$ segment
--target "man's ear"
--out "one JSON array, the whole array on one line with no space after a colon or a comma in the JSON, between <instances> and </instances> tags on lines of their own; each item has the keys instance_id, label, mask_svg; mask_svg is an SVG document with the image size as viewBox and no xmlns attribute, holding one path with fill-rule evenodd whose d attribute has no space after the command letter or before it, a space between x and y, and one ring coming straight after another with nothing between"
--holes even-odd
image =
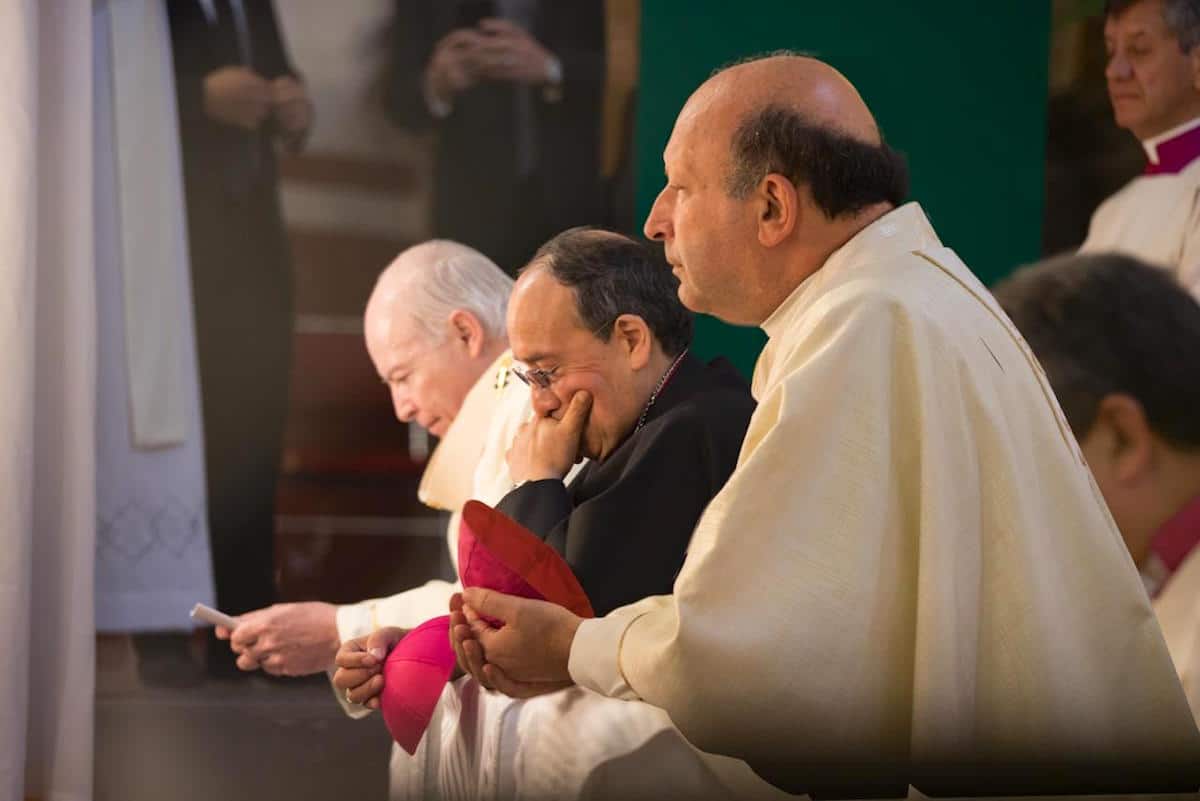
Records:
<instances>
[{"instance_id":1,"label":"man's ear","mask_svg":"<svg viewBox=\"0 0 1200 801\"><path fill-rule=\"evenodd\" d=\"M1121 484L1133 484L1141 481L1153 465L1155 453L1155 437L1148 423L1142 404L1132 396L1121 393L1114 393L1101 398L1093 427L1103 439L1102 457L1108 462L1110 475Z\"/></svg>"},{"instance_id":2,"label":"man's ear","mask_svg":"<svg viewBox=\"0 0 1200 801\"><path fill-rule=\"evenodd\" d=\"M613 330L613 337L622 345L623 351L628 354L631 368L637 370L644 368L649 362L653 348L653 338L648 325L641 316L630 314L623 314L618 317L614 323Z\"/></svg>"},{"instance_id":3,"label":"man's ear","mask_svg":"<svg viewBox=\"0 0 1200 801\"><path fill-rule=\"evenodd\" d=\"M462 309L454 309L447 318L451 336L456 344L471 358L476 358L483 352L487 337L483 325L475 315L469 311Z\"/></svg>"},{"instance_id":4,"label":"man's ear","mask_svg":"<svg viewBox=\"0 0 1200 801\"><path fill-rule=\"evenodd\" d=\"M775 173L770 173L760 182L757 192L759 203L758 238L762 247L773 247L786 240L797 227L801 212L801 195L796 186L786 177Z\"/></svg>"},{"instance_id":5,"label":"man's ear","mask_svg":"<svg viewBox=\"0 0 1200 801\"><path fill-rule=\"evenodd\" d=\"M1188 54L1191 70L1193 84L1193 91L1200 92L1200 45L1194 45Z\"/></svg>"}]
</instances>

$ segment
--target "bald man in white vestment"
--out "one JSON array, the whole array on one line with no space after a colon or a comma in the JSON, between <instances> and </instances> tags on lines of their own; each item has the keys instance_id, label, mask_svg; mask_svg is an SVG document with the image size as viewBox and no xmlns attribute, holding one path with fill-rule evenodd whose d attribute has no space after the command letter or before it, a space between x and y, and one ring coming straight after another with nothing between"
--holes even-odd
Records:
<instances>
[{"instance_id":1,"label":"bald man in white vestment","mask_svg":"<svg viewBox=\"0 0 1200 801\"><path fill-rule=\"evenodd\" d=\"M854 88L836 70L812 58L776 56L725 69L703 84L684 105L665 152L667 181L646 222L647 235L665 242L685 305L735 323L760 325L770 337L754 372L755 411L734 473L698 524L672 595L651 598L586 621L554 605L471 588L452 600L452 636L461 663L482 682L512 695L532 695L573 682L604 695L655 704L701 749L741 758L778 786L823 797L899 797L910 789L942 795L1196 789L1200 739L1145 592L1046 380L1024 341L982 285L937 235L918 203L902 204L907 190L903 161L883 143L874 120Z\"/></svg>"},{"instance_id":2,"label":"bald man in white vestment","mask_svg":"<svg viewBox=\"0 0 1200 801\"><path fill-rule=\"evenodd\" d=\"M1081 252L1121 251L1168 270L1195 296L1200 298L1200 0L1108 0L1106 7L1105 42L1109 57L1105 73L1116 124L1139 137L1148 158L1144 172L1107 200L1096 210Z\"/></svg>"}]
</instances>

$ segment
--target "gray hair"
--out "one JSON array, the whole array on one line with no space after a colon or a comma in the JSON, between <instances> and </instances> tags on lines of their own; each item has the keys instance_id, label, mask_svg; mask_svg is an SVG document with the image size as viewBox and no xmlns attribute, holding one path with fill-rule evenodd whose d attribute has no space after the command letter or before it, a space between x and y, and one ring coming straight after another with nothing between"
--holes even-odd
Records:
<instances>
[{"instance_id":1,"label":"gray hair","mask_svg":"<svg viewBox=\"0 0 1200 801\"><path fill-rule=\"evenodd\" d=\"M1163 18L1168 28L1177 40L1182 51L1187 54L1200 43L1200 0L1163 0ZM1106 16L1120 16L1129 8L1143 0L1107 0L1105 7Z\"/></svg>"},{"instance_id":2,"label":"gray hair","mask_svg":"<svg viewBox=\"0 0 1200 801\"><path fill-rule=\"evenodd\" d=\"M453 311L460 309L470 312L478 319L489 339L505 337L507 305L514 281L490 259L475 249L450 240L430 240L404 250L380 276L376 284L377 288L386 281L399 281L404 307L416 326L432 344L440 344L447 335L446 320Z\"/></svg>"}]
</instances>

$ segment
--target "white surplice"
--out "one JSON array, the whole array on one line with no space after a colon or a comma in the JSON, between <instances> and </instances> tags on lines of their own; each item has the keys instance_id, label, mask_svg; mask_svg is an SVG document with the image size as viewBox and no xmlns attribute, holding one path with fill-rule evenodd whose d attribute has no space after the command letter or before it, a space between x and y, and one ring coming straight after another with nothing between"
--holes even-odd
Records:
<instances>
[{"instance_id":1,"label":"white surplice","mask_svg":"<svg viewBox=\"0 0 1200 801\"><path fill-rule=\"evenodd\" d=\"M1115 251L1130 255L1170 271L1200 301L1200 157L1176 172L1138 176L1101 204L1093 215L1087 237L1079 251L1084 253ZM1162 141L1189 132L1200 125L1199 118L1144 143L1150 163L1157 164L1157 147Z\"/></svg>"},{"instance_id":2,"label":"white surplice","mask_svg":"<svg viewBox=\"0 0 1200 801\"><path fill-rule=\"evenodd\" d=\"M523 384L507 378L507 368L512 362L511 351L506 351L485 371L468 392L457 415L431 456L421 479L417 497L428 507L452 512L445 534L451 561L457 573L457 544L461 509L467 500L474 498L494 506L512 486L506 462L506 453L518 427L528 418L531 409L528 391ZM432 580L420 586L391 596L339 607L337 614L339 637L343 641L368 634L380 627L390 626L412 628L429 619L448 614L450 596L461 588L456 581Z\"/></svg>"},{"instance_id":3,"label":"white surplice","mask_svg":"<svg viewBox=\"0 0 1200 801\"><path fill-rule=\"evenodd\" d=\"M95 7L95 245L98 365L96 447L97 536L96 541L96 629L113 632L190 629L188 612L195 602L215 604L207 519L203 445L172 59L164 5L148 0L112 0ZM167 397L155 399L162 386L170 387Z\"/></svg>"},{"instance_id":4,"label":"white surplice","mask_svg":"<svg viewBox=\"0 0 1200 801\"><path fill-rule=\"evenodd\" d=\"M1146 594L1042 371L1023 340L983 286L937 237L918 204L910 203L882 217L850 240L793 292L762 326L770 338L755 369L754 392L758 402L734 473L700 520L672 595L647 599L581 625L571 648L570 671L577 683L616 698L640 698L663 709L694 744L788 776L792 788L823 775L823 768L795 775L795 765L892 763L921 789L925 767L988 761L1033 764L1144 764L1200 760L1200 741Z\"/></svg>"}]
</instances>

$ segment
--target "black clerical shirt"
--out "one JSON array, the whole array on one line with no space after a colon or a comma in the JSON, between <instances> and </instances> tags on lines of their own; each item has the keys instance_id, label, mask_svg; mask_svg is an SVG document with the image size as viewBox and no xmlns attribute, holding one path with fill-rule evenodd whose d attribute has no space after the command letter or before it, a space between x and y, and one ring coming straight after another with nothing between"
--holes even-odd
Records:
<instances>
[{"instance_id":1,"label":"black clerical shirt","mask_svg":"<svg viewBox=\"0 0 1200 801\"><path fill-rule=\"evenodd\" d=\"M653 405L642 428L630 434L603 462L589 462L568 487L556 479L528 482L509 492L496 507L529 529L562 554L579 579L598 616L650 595L669 594L682 563L694 528L709 501L720 490L734 468L754 405L747 385L729 362L721 358L707 365L687 355Z\"/></svg>"}]
</instances>

